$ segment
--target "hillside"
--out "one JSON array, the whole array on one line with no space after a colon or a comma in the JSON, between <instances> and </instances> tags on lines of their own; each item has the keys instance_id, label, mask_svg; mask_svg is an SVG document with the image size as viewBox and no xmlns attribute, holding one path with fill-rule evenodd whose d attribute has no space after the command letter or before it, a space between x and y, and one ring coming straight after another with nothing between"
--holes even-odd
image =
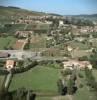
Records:
<instances>
[{"instance_id":1,"label":"hillside","mask_svg":"<svg viewBox=\"0 0 97 100\"><path fill-rule=\"evenodd\" d=\"M0 16L19 16L24 15L25 16L29 15L38 16L45 15L45 13L32 11L27 10L15 7L6 7L0 6Z\"/></svg>"},{"instance_id":2,"label":"hillside","mask_svg":"<svg viewBox=\"0 0 97 100\"><path fill-rule=\"evenodd\" d=\"M81 18L86 19L96 21L97 21L97 14L93 14L89 15L78 15L72 16L76 18L80 18L83 19Z\"/></svg>"}]
</instances>

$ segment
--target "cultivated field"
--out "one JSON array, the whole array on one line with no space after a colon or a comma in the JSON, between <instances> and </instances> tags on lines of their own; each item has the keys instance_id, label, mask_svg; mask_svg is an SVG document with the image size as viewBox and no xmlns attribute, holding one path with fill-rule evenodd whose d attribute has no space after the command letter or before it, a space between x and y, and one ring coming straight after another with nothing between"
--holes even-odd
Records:
<instances>
[{"instance_id":1,"label":"cultivated field","mask_svg":"<svg viewBox=\"0 0 97 100\"><path fill-rule=\"evenodd\" d=\"M86 50L90 49L90 48L89 44L84 44L79 42L73 41L69 43L71 44L70 45L74 48L79 48L81 50Z\"/></svg>"},{"instance_id":2,"label":"cultivated field","mask_svg":"<svg viewBox=\"0 0 97 100\"><path fill-rule=\"evenodd\" d=\"M84 77L79 77L77 81L77 83L79 86L79 87L77 91L73 96L73 100L96 100L94 99L95 97L93 93L87 85L86 82L87 82L86 78L85 73L84 71L81 71L78 73L82 74L80 75ZM82 86L81 88L80 86L81 84Z\"/></svg>"},{"instance_id":3,"label":"cultivated field","mask_svg":"<svg viewBox=\"0 0 97 100\"><path fill-rule=\"evenodd\" d=\"M37 48L45 48L46 46L46 39L42 36L40 36L36 35L38 36L33 36L31 40L31 47L32 49Z\"/></svg>"},{"instance_id":4,"label":"cultivated field","mask_svg":"<svg viewBox=\"0 0 97 100\"><path fill-rule=\"evenodd\" d=\"M59 70L57 69L51 68L44 66L39 66L35 67L27 72L15 75L14 76L12 82L10 86L10 90L16 90L18 88L23 87L34 90L36 92L43 93L47 93L45 92L50 93L57 93L58 89L57 88L57 81L59 78Z\"/></svg>"},{"instance_id":5,"label":"cultivated field","mask_svg":"<svg viewBox=\"0 0 97 100\"><path fill-rule=\"evenodd\" d=\"M0 37L0 49L2 50L6 48L12 47L16 40L17 39L11 36L7 36L9 37Z\"/></svg>"},{"instance_id":6,"label":"cultivated field","mask_svg":"<svg viewBox=\"0 0 97 100\"><path fill-rule=\"evenodd\" d=\"M0 76L0 88L1 90L4 80L5 77L1 75Z\"/></svg>"}]
</instances>

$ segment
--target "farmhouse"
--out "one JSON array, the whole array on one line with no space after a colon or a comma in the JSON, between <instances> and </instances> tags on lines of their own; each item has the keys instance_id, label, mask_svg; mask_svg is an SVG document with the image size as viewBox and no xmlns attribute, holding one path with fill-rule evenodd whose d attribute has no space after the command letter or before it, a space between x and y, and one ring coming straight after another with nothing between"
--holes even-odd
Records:
<instances>
[{"instance_id":1,"label":"farmhouse","mask_svg":"<svg viewBox=\"0 0 97 100\"><path fill-rule=\"evenodd\" d=\"M64 21L60 20L59 23L59 27L64 26Z\"/></svg>"},{"instance_id":2,"label":"farmhouse","mask_svg":"<svg viewBox=\"0 0 97 100\"><path fill-rule=\"evenodd\" d=\"M68 45L67 48L67 49L70 53L73 49L72 47Z\"/></svg>"},{"instance_id":3,"label":"farmhouse","mask_svg":"<svg viewBox=\"0 0 97 100\"><path fill-rule=\"evenodd\" d=\"M15 67L16 63L14 60L7 60L6 63L5 68L9 71Z\"/></svg>"},{"instance_id":4,"label":"farmhouse","mask_svg":"<svg viewBox=\"0 0 97 100\"><path fill-rule=\"evenodd\" d=\"M16 36L20 38L23 37L24 38L28 37L28 36L33 34L33 31L18 31L15 33L15 37Z\"/></svg>"},{"instance_id":5,"label":"farmhouse","mask_svg":"<svg viewBox=\"0 0 97 100\"><path fill-rule=\"evenodd\" d=\"M33 20L29 20L19 19L14 23L17 24L29 24L33 23Z\"/></svg>"},{"instance_id":6,"label":"farmhouse","mask_svg":"<svg viewBox=\"0 0 97 100\"><path fill-rule=\"evenodd\" d=\"M72 70L76 68L77 69L83 69L87 68L91 70L92 68L92 66L89 61L82 61L74 60L70 60L68 61L64 61L63 64L64 69L68 69Z\"/></svg>"}]
</instances>

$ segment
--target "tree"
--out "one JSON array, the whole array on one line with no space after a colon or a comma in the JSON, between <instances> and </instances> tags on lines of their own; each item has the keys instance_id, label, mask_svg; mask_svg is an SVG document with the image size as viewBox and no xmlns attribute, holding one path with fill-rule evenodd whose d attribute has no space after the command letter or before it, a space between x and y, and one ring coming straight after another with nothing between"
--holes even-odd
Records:
<instances>
[{"instance_id":1,"label":"tree","mask_svg":"<svg viewBox=\"0 0 97 100\"><path fill-rule=\"evenodd\" d=\"M73 72L69 69L64 70L66 71L62 70L61 73L63 77L64 75L64 77L68 75L71 75L72 73Z\"/></svg>"},{"instance_id":2,"label":"tree","mask_svg":"<svg viewBox=\"0 0 97 100\"><path fill-rule=\"evenodd\" d=\"M88 59L88 57L86 56L81 56L83 57L79 57L79 61L87 61Z\"/></svg>"},{"instance_id":3,"label":"tree","mask_svg":"<svg viewBox=\"0 0 97 100\"><path fill-rule=\"evenodd\" d=\"M65 94L64 87L64 86L61 79L59 79L57 83L58 89L59 94L64 95Z\"/></svg>"},{"instance_id":4,"label":"tree","mask_svg":"<svg viewBox=\"0 0 97 100\"><path fill-rule=\"evenodd\" d=\"M17 90L13 96L13 100L24 100L25 97L27 92L25 88L21 88Z\"/></svg>"},{"instance_id":5,"label":"tree","mask_svg":"<svg viewBox=\"0 0 97 100\"><path fill-rule=\"evenodd\" d=\"M96 68L97 70L97 52L94 53L94 50L93 53L93 54L90 55L89 60L93 66L93 68Z\"/></svg>"},{"instance_id":6,"label":"tree","mask_svg":"<svg viewBox=\"0 0 97 100\"><path fill-rule=\"evenodd\" d=\"M71 77L68 81L67 88L67 93L71 95L75 92L75 82Z\"/></svg>"},{"instance_id":7,"label":"tree","mask_svg":"<svg viewBox=\"0 0 97 100\"><path fill-rule=\"evenodd\" d=\"M30 45L31 41L30 42L31 38L31 34L28 34L28 39L26 45L25 43L24 49L26 50L30 49Z\"/></svg>"},{"instance_id":8,"label":"tree","mask_svg":"<svg viewBox=\"0 0 97 100\"><path fill-rule=\"evenodd\" d=\"M3 86L0 90L0 100L9 100L8 97L9 99L8 92Z\"/></svg>"}]
</instances>

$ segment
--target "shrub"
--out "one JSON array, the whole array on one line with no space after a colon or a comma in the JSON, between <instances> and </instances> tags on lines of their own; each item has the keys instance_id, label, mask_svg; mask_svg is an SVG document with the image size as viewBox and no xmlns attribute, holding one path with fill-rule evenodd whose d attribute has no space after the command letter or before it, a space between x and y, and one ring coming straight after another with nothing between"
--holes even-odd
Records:
<instances>
[{"instance_id":1,"label":"shrub","mask_svg":"<svg viewBox=\"0 0 97 100\"><path fill-rule=\"evenodd\" d=\"M83 88L83 84L81 84L80 83L79 88Z\"/></svg>"},{"instance_id":2,"label":"shrub","mask_svg":"<svg viewBox=\"0 0 97 100\"><path fill-rule=\"evenodd\" d=\"M77 75L81 78L85 77L80 73Z\"/></svg>"}]
</instances>

